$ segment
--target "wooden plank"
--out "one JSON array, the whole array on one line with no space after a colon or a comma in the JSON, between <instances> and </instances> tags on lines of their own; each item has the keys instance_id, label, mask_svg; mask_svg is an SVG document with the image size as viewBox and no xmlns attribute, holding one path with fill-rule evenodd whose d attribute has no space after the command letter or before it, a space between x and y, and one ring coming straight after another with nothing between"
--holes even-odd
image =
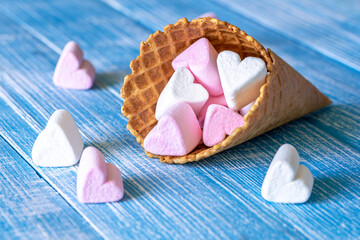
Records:
<instances>
[{"instance_id":1,"label":"wooden plank","mask_svg":"<svg viewBox=\"0 0 360 240\"><path fill-rule=\"evenodd\" d=\"M199 236L216 238L233 237L241 236L255 238L258 233L253 229L260 229L265 226L267 230L263 230L268 236L276 237L284 231L288 232L282 237L287 238L294 236L303 240L302 234L295 228L274 214L268 216L252 203L247 202L248 196L238 193L229 194L227 189L223 189L210 175L198 168L183 166L169 166L147 158L134 140L128 141L128 135L124 122L117 123L114 127L118 129L118 134L115 134L115 129L101 129L105 142L96 142L99 133L92 133L84 124L86 120L81 121L78 115L73 114L79 124L86 145L94 145L103 151L108 162L114 163L122 170L125 183L126 195L124 200L118 203L95 205L88 205L80 204L76 199L76 188L75 183L77 167L63 168L40 168L33 165L36 170L53 185L56 189L77 211L81 212L96 229L106 238L120 237L125 238L154 237L158 238ZM1 111L1 119L6 118L6 123L2 123L4 137L32 164L30 157L31 147L38 133L39 124L27 111L32 112L35 116L49 115L40 109L22 109L22 101L16 101L6 94L10 89L0 89L1 99L6 99L6 104L1 103L1 107L8 104L16 111ZM5 130L21 128L25 130L21 133L14 133ZM47 105L43 99L40 105ZM245 222L240 222L243 218L249 219ZM45 125L45 121L41 119L41 125ZM17 98L22 94L16 93ZM19 119L21 115L25 119ZM100 211L104 215L98 215ZM16 87L12 83L11 87Z\"/></svg>"},{"instance_id":2,"label":"wooden plank","mask_svg":"<svg viewBox=\"0 0 360 240\"><path fill-rule=\"evenodd\" d=\"M103 0L115 9L126 15L135 19L143 25L156 31L167 24L171 23L184 16L190 19L194 18L204 12L209 11L215 12L220 18L238 26L252 36L267 48L271 48L286 61L308 79L323 92L330 97L334 104L326 109L328 113L320 118L317 117L307 118L310 123L323 130L330 133L335 137L354 148L360 150L360 129L359 125L360 121L360 83L358 80L360 77L358 71L350 69L346 66L337 62L298 42L275 32L266 25L247 19L245 15L229 11L227 7L220 6L208 1L198 1L195 6L192 2L184 1L177 1L176 3L159 1L152 1L151 3L144 1L129 1ZM142 8L151 9L145 12ZM177 10L182 8L182 12Z\"/></svg>"},{"instance_id":3,"label":"wooden plank","mask_svg":"<svg viewBox=\"0 0 360 240\"><path fill-rule=\"evenodd\" d=\"M52 42L49 47L60 49L71 38L83 44L88 59L94 59L96 68L100 72L98 84L109 82L113 87L107 88L117 96L122 83L115 79L123 79L129 62L138 55L138 42L146 39L149 34L184 16L193 18L206 11L212 10L230 22L239 26L253 36L265 46L272 49L312 82L316 86L333 100L335 105L327 109L332 118L327 118L324 124L324 119L310 118L309 122L324 130L329 128L332 135L354 148L359 149L359 143L360 127L354 129L353 124L357 124L360 114L359 105L360 101L359 92L360 86L359 73L331 60L315 51L283 36L236 13L230 12L225 8L207 1L202 1L195 5L187 1L168 2L156 1L149 2L143 1L126 1L106 0L107 4L124 14L135 19L143 25L154 30L145 31L128 19L124 19L122 15L111 17L105 13L109 8L101 8L96 16L96 22L89 11L99 6L94 2L80 4L79 8L88 9L80 15L64 2L54 2L50 7L43 3L31 4L21 1L12 2L8 8L3 8L4 12L13 18L23 27L37 36L43 42L49 46L48 42ZM73 23L81 20L81 24L87 25L93 30L84 32L84 28ZM116 54L107 54L106 61L102 61L109 49ZM120 46L122 42L126 42L125 47ZM87 43L87 38L91 38L91 43ZM118 30L119 26L123 26L122 31ZM326 68L326 72L317 70ZM61 29L53 26L62 25ZM152 9L146 12L142 9ZM103 45L104 41L110 45ZM337 119L337 121L327 121L328 120ZM127 40L132 37L133 41ZM115 41L116 45L110 43Z\"/></svg>"},{"instance_id":4,"label":"wooden plank","mask_svg":"<svg viewBox=\"0 0 360 240\"><path fill-rule=\"evenodd\" d=\"M322 53L323 54L352 68L360 71L360 30L358 26L360 22L359 14L360 10L360 5L358 1L344 1L340 5L338 1L310 1L312 0L299 1L293 0L284 2L280 0L270 1L258 1L249 3L248 1L236 1L222 0L215 3L220 3L225 7L257 21L269 28L292 39L294 39L305 45Z\"/></svg>"},{"instance_id":5,"label":"wooden plank","mask_svg":"<svg viewBox=\"0 0 360 240\"><path fill-rule=\"evenodd\" d=\"M126 180L126 188L131 200L111 205L118 210L106 211L108 222L119 216L120 209L124 208L129 211L120 216L130 217L142 210L148 218L140 214L135 217L143 221L134 220L128 223L139 227L139 222L145 225L146 233L149 219L153 220L151 227L164 223L165 231L150 236L161 236L182 237L199 235L204 236L232 237L257 238L264 235L270 238L277 238L281 232L286 232L285 238L296 237L324 238L335 235L328 230L342 225L339 231L340 236L356 236L359 224L355 217L358 212L356 207L347 219L349 211L336 211L344 205L348 208L358 200L352 196L359 186L349 184L344 187L335 179L330 181L324 180L319 182L318 193L312 201L319 201L319 205L285 205L267 204L259 196L259 189L268 164L279 144L278 139L304 141L299 144L312 153L311 158L320 160L315 165L323 164L326 172L311 168L316 178L331 173L327 168L341 171L343 162L339 161L340 157L344 156L350 159L345 167L357 166L358 152L346 147L347 154L340 152L335 160L330 159L331 150L327 156L314 150L321 149L333 149L342 144L323 132L313 128L306 121L300 120L294 123L298 131L287 129L278 136L271 135L279 129L267 134L270 138L260 137L202 162L183 166L171 166L160 164L154 160L146 158L134 139L125 129L125 122L119 119L116 114L118 100L109 94L105 84L105 89L97 88L88 93L60 90L48 84L51 72L38 73L32 67L24 66L19 73L15 71L6 75L7 81L1 87L4 100L16 111L8 115L7 128L19 124L26 129L28 142L24 142L19 136L6 135L12 143L31 162L29 155L31 144L37 133L45 124L47 118L55 108L64 107L71 109L88 143L93 142L104 151L108 159L120 167ZM16 69L25 60L39 62L42 68L51 70L56 60L54 54L32 39L22 42L23 48L15 48L13 59L5 68ZM45 176L55 175L60 179L54 184L74 205L78 204L74 198L74 186L63 184L64 179L75 178L71 174L67 176L45 172ZM314 218L306 213L312 212L327 220L330 211L335 211L338 218L328 222L317 222L319 229L313 226ZM117 236L140 236L140 227L136 229L126 229ZM91 215L91 219L109 236L108 227L100 219ZM334 193L335 201L325 194L335 187L340 190ZM29 52L42 48L41 56L30 56ZM80 205L81 211L90 215L88 207ZM331 140L329 143L318 137L320 134ZM12 56L5 50L3 59ZM101 109L93 102L105 104ZM23 81L29 84L25 89L22 85ZM310 142L301 140L305 135ZM28 80L31 76L37 81L33 82ZM118 225L112 225L114 232ZM88 106L78 102L88 102ZM138 205L128 207L130 203ZM207 227L216 227L210 231Z\"/></svg>"},{"instance_id":6,"label":"wooden plank","mask_svg":"<svg viewBox=\"0 0 360 240\"><path fill-rule=\"evenodd\" d=\"M119 114L120 100L105 88L96 88L91 91L72 91L55 88L49 81L49 74L46 70L55 64L54 52L46 48L39 42L27 36L21 39L21 47L10 48L12 55L1 56L2 59L12 58L11 65L4 66L11 71L11 75L3 72L0 88L1 97L5 102L6 110L0 119L6 119L2 126L3 135L27 161L32 164L30 157L31 146L40 130L45 126L46 120L56 108L66 108L71 112L79 125L86 145L95 145L104 152L107 160L117 165L123 173L126 191L126 199L119 203L96 205L84 205L77 202L75 183L77 167L63 168L41 168L33 166L77 211L81 212L92 225L106 238L139 238L143 237L158 238L174 238L197 236L217 238L232 237L255 237L257 233L252 230L268 226L264 233L274 237L286 230L285 238L292 236L303 239L302 233L289 224L285 226L282 219L272 214L268 216L246 201L247 196L230 195L215 182L191 168L165 165L146 157L141 148L125 128L126 123ZM37 62L37 68L42 68L45 73L27 66L20 66L24 59ZM240 220L239 215L251 220L237 226ZM25 130L20 134L9 130L20 127ZM7 22L8 29L16 29L16 25ZM31 55L36 50L41 50L41 54ZM221 194L221 198L213 198L217 194ZM16 70L16 66L20 67L21 74ZM7 54L6 50L1 54Z\"/></svg>"},{"instance_id":7,"label":"wooden plank","mask_svg":"<svg viewBox=\"0 0 360 240\"><path fill-rule=\"evenodd\" d=\"M0 167L0 204L1 208L0 215L0 235L1 239L69 239L75 238L92 239L99 239L100 237L84 219L42 178L38 175L4 139L0 135L0 146L1 150L0 155L1 162Z\"/></svg>"},{"instance_id":8,"label":"wooden plank","mask_svg":"<svg viewBox=\"0 0 360 240\"><path fill-rule=\"evenodd\" d=\"M270 218L276 216L283 219L282 231L288 232L292 227L288 222L292 223L295 228L306 236L320 239L333 236L333 229L341 225L336 235L347 237L359 235L358 207L354 207L359 199L356 193L359 189L359 176L355 170L359 168L359 154L350 149L345 149L340 152L336 148L340 143L328 138L325 133L313 129L309 132L309 125L304 121L300 123L296 122L285 126L237 147L201 162L186 166L166 166L145 158L139 149L128 143L116 143L119 137L106 134L107 138L114 141L111 145L97 146L105 152L106 157L123 169L127 192L131 196L120 206L126 208L125 203L136 201L136 194L144 195L152 200L148 202L138 201L154 214L151 224L158 226L155 220L163 212L178 212L178 214L189 214L181 205L187 205L187 201L191 201L195 208L191 208L200 210L205 203L211 208L216 210L206 213L201 221L208 223L207 214L216 214L218 227L222 225L224 220L233 228L237 225L237 232L227 232L221 233L228 237L232 236L257 237L255 230L259 228L269 228L257 222L247 211L255 211L262 218ZM310 204L300 205L292 205L270 204L264 202L259 195L262 180L269 163L279 144L289 142L296 145L315 177L316 181L312 198ZM59 180L55 180L55 185L67 194L72 186L61 186L65 179L75 179L74 175L60 176ZM133 214L130 210L138 212L138 206L132 206L127 213L122 213L123 218ZM159 203L160 213L151 208L147 205L155 203ZM274 223L270 239L279 234ZM174 192L182 196L179 202L172 198ZM208 233L193 231L195 235L209 236ZM244 224L241 219L246 219L252 227L236 224ZM135 229L125 229L121 236L127 234ZM105 210L109 219L116 219L112 214ZM96 224L103 228L101 218L96 220ZM14 124L20 120L10 118L8 122ZM166 206L168 201L177 203L172 207ZM26 137L31 144L34 133ZM168 220L176 221L180 217L176 215ZM302 237L294 232L287 236ZM84 213L89 216L89 210L84 206ZM142 220L142 230L146 231L143 222L149 220ZM31 119L24 111L21 115ZM121 136L126 134L123 126ZM317 221L313 219L322 219L327 222ZM336 218L329 217L336 212ZM203 209L195 214L204 213ZM319 148L328 150L319 152ZM31 132L22 125L26 132ZM165 220L162 215L160 223ZM19 141L19 137L15 137L15 141ZM135 150L137 155L131 155ZM71 195L76 191L71 189ZM196 216L190 216L191 221ZM185 230L180 227L175 230ZM168 228L175 231L173 226ZM130 158L131 163L125 161ZM190 236L182 232L183 236ZM308 141L302 141L306 137ZM219 198L213 198L217 194ZM239 206L239 202L245 205ZM115 207L121 207L114 203ZM66 196L71 199L73 196ZM249 232L245 231L250 227ZM325 138L320 137L325 134ZM126 179L130 175L130 180ZM225 215L225 219L220 218Z\"/></svg>"}]
</instances>

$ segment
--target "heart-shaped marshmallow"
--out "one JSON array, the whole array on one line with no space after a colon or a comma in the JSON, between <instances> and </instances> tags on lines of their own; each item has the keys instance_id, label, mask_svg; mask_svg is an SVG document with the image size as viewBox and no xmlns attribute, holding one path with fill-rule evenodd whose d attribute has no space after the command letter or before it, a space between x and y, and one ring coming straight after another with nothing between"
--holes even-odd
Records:
<instances>
[{"instance_id":1,"label":"heart-shaped marshmallow","mask_svg":"<svg viewBox=\"0 0 360 240\"><path fill-rule=\"evenodd\" d=\"M226 107L219 105L213 104L208 107L204 123L203 132L203 141L205 145L210 147L219 143L225 139L226 135L230 135L237 128L243 126L244 121L242 116L236 112Z\"/></svg>"},{"instance_id":2,"label":"heart-shaped marshmallow","mask_svg":"<svg viewBox=\"0 0 360 240\"><path fill-rule=\"evenodd\" d=\"M265 63L262 59L253 57L248 57L241 61L240 57L237 53L230 51L223 51L218 56L217 63L222 86L227 103L230 109L237 111L256 99L259 95L260 89L265 82L267 71Z\"/></svg>"},{"instance_id":3,"label":"heart-shaped marshmallow","mask_svg":"<svg viewBox=\"0 0 360 240\"><path fill-rule=\"evenodd\" d=\"M74 165L79 161L83 148L83 143L78 129L74 120L69 112L62 109L63 110L58 110L53 113L48 122L45 129L40 133L35 142L32 149L32 159L36 165L47 167L61 167Z\"/></svg>"},{"instance_id":4,"label":"heart-shaped marshmallow","mask_svg":"<svg viewBox=\"0 0 360 240\"><path fill-rule=\"evenodd\" d=\"M302 203L307 201L311 194L314 180L312 175L308 168L303 165L299 165L300 161L300 158L296 149L291 144L285 144L280 147L271 163L264 180L261 191L262 197L268 201L284 203Z\"/></svg>"},{"instance_id":5,"label":"heart-shaped marshmallow","mask_svg":"<svg viewBox=\"0 0 360 240\"><path fill-rule=\"evenodd\" d=\"M201 139L202 133L199 123L193 110L189 104L182 102L174 105L162 116L155 127L147 135L144 140L144 147L148 152L159 155L163 155L180 156L185 155L192 151L199 143Z\"/></svg>"},{"instance_id":6,"label":"heart-shaped marshmallow","mask_svg":"<svg viewBox=\"0 0 360 240\"><path fill-rule=\"evenodd\" d=\"M96 73L94 68L92 64L88 61L83 59L83 52L79 46L73 41L69 41L66 45L63 50L57 64L54 72L53 81L55 85L60 87L72 89L87 89L91 88L94 82Z\"/></svg>"},{"instance_id":7,"label":"heart-shaped marshmallow","mask_svg":"<svg viewBox=\"0 0 360 240\"><path fill-rule=\"evenodd\" d=\"M198 18L205 18L206 17L217 18L216 14L212 12L207 12L205 13L204 13L197 17Z\"/></svg>"},{"instance_id":8,"label":"heart-shaped marshmallow","mask_svg":"<svg viewBox=\"0 0 360 240\"><path fill-rule=\"evenodd\" d=\"M216 62L218 54L214 47L212 45L207 38L201 38L194 43L190 46L173 60L172 65L175 71L176 70L181 67L185 67L189 69L193 74L195 78L195 82L201 84L208 91L209 95L214 96L222 95L223 92L217 67L217 62Z\"/></svg>"},{"instance_id":9,"label":"heart-shaped marshmallow","mask_svg":"<svg viewBox=\"0 0 360 240\"><path fill-rule=\"evenodd\" d=\"M243 116L244 116L249 112L251 108L255 103L255 101L253 101L244 107L240 109L239 113Z\"/></svg>"},{"instance_id":10,"label":"heart-shaped marshmallow","mask_svg":"<svg viewBox=\"0 0 360 240\"><path fill-rule=\"evenodd\" d=\"M199 84L194 84L194 77L188 69L184 68L178 68L174 73L160 95L157 102L155 116L157 120L166 112L168 108L179 102L185 102L189 104L193 109L197 116L207 100L209 95L205 88Z\"/></svg>"},{"instance_id":11,"label":"heart-shaped marshmallow","mask_svg":"<svg viewBox=\"0 0 360 240\"><path fill-rule=\"evenodd\" d=\"M77 180L77 195L80 202L87 203L98 203L118 201L123 197L124 193L123 183L121 173L117 167L111 163L106 163L103 155L97 148L93 147L87 147L83 152L80 162L78 171Z\"/></svg>"},{"instance_id":12,"label":"heart-shaped marshmallow","mask_svg":"<svg viewBox=\"0 0 360 240\"><path fill-rule=\"evenodd\" d=\"M224 95L219 95L221 96L210 96L209 98L201 110L198 116L198 120L201 128L202 127L203 127L204 122L206 114L208 107L212 104L216 104L221 105L227 107L227 104Z\"/></svg>"}]
</instances>

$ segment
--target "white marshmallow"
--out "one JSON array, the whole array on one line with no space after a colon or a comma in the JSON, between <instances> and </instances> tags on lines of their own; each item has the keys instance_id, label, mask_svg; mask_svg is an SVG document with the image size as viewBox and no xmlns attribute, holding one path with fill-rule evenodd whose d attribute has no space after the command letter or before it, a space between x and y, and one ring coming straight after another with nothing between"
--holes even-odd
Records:
<instances>
[{"instance_id":1,"label":"white marshmallow","mask_svg":"<svg viewBox=\"0 0 360 240\"><path fill-rule=\"evenodd\" d=\"M202 85L194 83L194 77L190 71L187 68L181 67L176 70L163 90L160 95L157 102L155 116L158 121L162 115L166 112L168 108L176 104L176 103L185 102L189 104L193 109L196 115L198 115L205 103L209 97L209 95L207 91Z\"/></svg>"},{"instance_id":2,"label":"white marshmallow","mask_svg":"<svg viewBox=\"0 0 360 240\"><path fill-rule=\"evenodd\" d=\"M285 144L280 147L271 163L263 183L261 191L262 197L268 201L283 203L303 203L307 201L311 194L314 180L312 174L306 166L302 165L299 166L300 158L296 149L291 144Z\"/></svg>"},{"instance_id":3,"label":"white marshmallow","mask_svg":"<svg viewBox=\"0 0 360 240\"><path fill-rule=\"evenodd\" d=\"M253 57L248 57L241 61L240 57L237 53L230 51L223 51L218 55L217 64L222 85L226 101L230 109L237 111L244 107L257 98L260 94L260 88L265 82L265 78L267 73L267 69L265 63L262 59Z\"/></svg>"},{"instance_id":4,"label":"white marshmallow","mask_svg":"<svg viewBox=\"0 0 360 240\"><path fill-rule=\"evenodd\" d=\"M79 161L84 145L78 129L74 120L69 112L62 109L63 110L58 110L53 113L48 122L45 129L39 134L33 146L32 153L32 159L36 165L47 167L57 167L70 166L75 164Z\"/></svg>"}]
</instances>

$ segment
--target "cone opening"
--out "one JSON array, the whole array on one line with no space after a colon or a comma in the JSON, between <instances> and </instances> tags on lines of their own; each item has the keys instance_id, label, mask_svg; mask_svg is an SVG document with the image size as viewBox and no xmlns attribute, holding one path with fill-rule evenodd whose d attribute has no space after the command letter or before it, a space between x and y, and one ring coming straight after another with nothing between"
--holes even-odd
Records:
<instances>
[{"instance_id":1,"label":"cone opening","mask_svg":"<svg viewBox=\"0 0 360 240\"><path fill-rule=\"evenodd\" d=\"M229 144L232 137L239 133L243 129L248 127L251 116L258 106L265 93L265 87L269 80L273 65L269 54L262 45L237 27L226 22L221 21L217 19L207 17L207 18L194 19L190 22L185 18L180 19L174 24L168 25L164 28L164 32L158 31L150 35L148 39L140 44L140 55L130 63L132 74L126 76L121 91L121 95L124 99L124 104L122 108L123 115L130 119L126 128L136 137L138 142L142 144L145 137L156 124L155 113L156 102L162 90L168 82L174 71L171 65L173 59L193 43L202 37L206 37L218 52L228 50L236 52L240 55L241 59L251 56L260 58L264 60L266 64L268 72L265 82L255 103L244 119L244 126L236 130L222 142L210 148L202 144L198 146L190 153L184 157L159 156L146 152L149 157L160 157L163 162L178 162L180 163L198 160L211 155L215 152L232 147L234 145Z\"/></svg>"}]
</instances>

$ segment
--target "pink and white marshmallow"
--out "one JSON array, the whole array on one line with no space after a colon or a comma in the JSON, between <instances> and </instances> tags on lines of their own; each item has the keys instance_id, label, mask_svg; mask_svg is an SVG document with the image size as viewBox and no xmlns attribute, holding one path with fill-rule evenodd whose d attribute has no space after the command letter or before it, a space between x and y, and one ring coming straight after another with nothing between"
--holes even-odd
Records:
<instances>
[{"instance_id":1,"label":"pink and white marshmallow","mask_svg":"<svg viewBox=\"0 0 360 240\"><path fill-rule=\"evenodd\" d=\"M205 18L206 17L217 18L217 15L213 12L207 12L205 13L204 13L197 17L198 18Z\"/></svg>"},{"instance_id":2,"label":"pink and white marshmallow","mask_svg":"<svg viewBox=\"0 0 360 240\"><path fill-rule=\"evenodd\" d=\"M250 111L252 107L255 103L255 101L253 101L244 107L240 109L239 113L243 116L244 116Z\"/></svg>"},{"instance_id":3,"label":"pink and white marshmallow","mask_svg":"<svg viewBox=\"0 0 360 240\"><path fill-rule=\"evenodd\" d=\"M198 116L198 120L199 120L200 127L203 127L204 122L206 115L207 110L210 105L212 104L216 104L221 105L227 107L227 104L224 95L219 95L221 96L210 96L209 98L201 110Z\"/></svg>"},{"instance_id":4,"label":"pink and white marshmallow","mask_svg":"<svg viewBox=\"0 0 360 240\"><path fill-rule=\"evenodd\" d=\"M161 155L182 156L187 154L193 150L199 143L202 136L202 132L199 123L191 106L183 101L174 105L166 111L166 112L159 120L157 124L147 135L144 140L144 147L146 151L154 154Z\"/></svg>"},{"instance_id":5,"label":"pink and white marshmallow","mask_svg":"<svg viewBox=\"0 0 360 240\"><path fill-rule=\"evenodd\" d=\"M193 109L196 115L198 115L205 103L209 97L209 95L205 88L202 85L194 83L194 77L190 71L187 68L181 67L176 70L163 90L160 95L157 102L155 114L155 117L158 121L164 113L166 113L167 109L180 102L185 102L189 104Z\"/></svg>"},{"instance_id":6,"label":"pink and white marshmallow","mask_svg":"<svg viewBox=\"0 0 360 240\"><path fill-rule=\"evenodd\" d=\"M194 43L185 50L174 59L172 63L174 70L184 67L191 71L195 78L195 82L201 84L208 92L210 96L215 96L222 95L223 93L217 66L217 62L218 53L212 45L207 38L201 38Z\"/></svg>"},{"instance_id":7,"label":"pink and white marshmallow","mask_svg":"<svg viewBox=\"0 0 360 240\"><path fill-rule=\"evenodd\" d=\"M67 110L62 109L54 112L50 118L45 128L38 136L32 148L32 158L35 165L46 167L62 167L71 166L75 164L79 161L84 145L78 128L74 120L71 115Z\"/></svg>"},{"instance_id":8,"label":"pink and white marshmallow","mask_svg":"<svg viewBox=\"0 0 360 240\"><path fill-rule=\"evenodd\" d=\"M124 194L124 190L121 172L116 166L111 163L106 163L103 155L97 148L93 147L88 147L83 151L79 166L77 178L77 195L80 202L85 203L96 203L113 202L122 199Z\"/></svg>"},{"instance_id":9,"label":"pink and white marshmallow","mask_svg":"<svg viewBox=\"0 0 360 240\"><path fill-rule=\"evenodd\" d=\"M260 89L265 82L265 78L267 74L267 69L265 63L262 59L253 57L248 57L243 60L242 61L237 53L230 51L223 51L218 55L217 62L220 78L227 104L229 108L235 111L238 111L256 99L260 93Z\"/></svg>"},{"instance_id":10,"label":"pink and white marshmallow","mask_svg":"<svg viewBox=\"0 0 360 240\"><path fill-rule=\"evenodd\" d=\"M82 90L89 89L93 86L96 74L95 68L93 66L88 60L84 60L83 57L84 56L83 52L77 43L73 41L69 41L66 45L63 50L56 66L53 77L53 81L56 86L65 88Z\"/></svg>"},{"instance_id":11,"label":"pink and white marshmallow","mask_svg":"<svg viewBox=\"0 0 360 240\"><path fill-rule=\"evenodd\" d=\"M303 165L299 165L300 159L298 152L291 144L284 144L279 148L272 161L266 174L261 191L261 196L268 201L282 203L304 203L309 199L312 191L314 181L313 176L308 168Z\"/></svg>"},{"instance_id":12,"label":"pink and white marshmallow","mask_svg":"<svg viewBox=\"0 0 360 240\"><path fill-rule=\"evenodd\" d=\"M225 139L227 135L231 135L234 130L239 127L243 126L244 121L242 116L236 112L226 107L217 104L213 104L208 107L204 123L203 132L203 141L206 146L210 147L219 143Z\"/></svg>"}]
</instances>

